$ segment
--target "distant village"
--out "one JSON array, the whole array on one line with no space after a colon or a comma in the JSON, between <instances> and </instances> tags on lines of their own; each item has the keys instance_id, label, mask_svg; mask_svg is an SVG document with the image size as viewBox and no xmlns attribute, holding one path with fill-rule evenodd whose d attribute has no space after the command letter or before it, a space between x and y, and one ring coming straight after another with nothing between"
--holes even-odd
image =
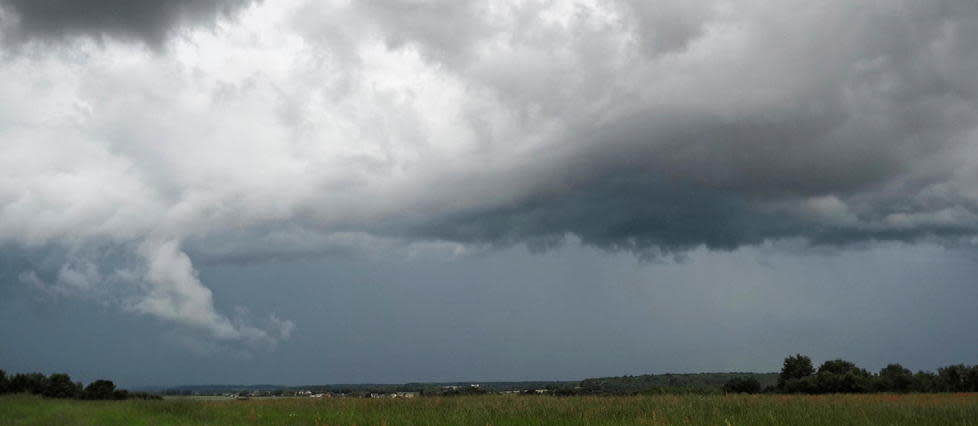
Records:
<instances>
[{"instance_id":1,"label":"distant village","mask_svg":"<svg viewBox=\"0 0 978 426\"><path fill-rule=\"evenodd\" d=\"M373 392L360 395L351 393L331 392L325 392L315 393L309 390L301 390L293 392L254 391L228 393L221 395L233 399L268 398L284 397L301 398L338 398L357 397L380 398L413 398L421 396L421 392L395 392L385 393Z\"/></svg>"},{"instance_id":2,"label":"distant village","mask_svg":"<svg viewBox=\"0 0 978 426\"><path fill-rule=\"evenodd\" d=\"M510 388L500 388L499 385L487 387L477 383L465 384L437 385L425 384L422 389L408 390L384 389L385 385L351 389L325 390L319 387L299 388L270 388L241 389L220 391L219 389L204 387L197 389L172 389L162 392L166 395L173 396L220 397L231 399L244 400L256 398L311 398L316 399L339 398L417 398L423 396L439 396L493 394L548 394L555 390L552 384L542 387L526 386L528 383Z\"/></svg>"}]
</instances>

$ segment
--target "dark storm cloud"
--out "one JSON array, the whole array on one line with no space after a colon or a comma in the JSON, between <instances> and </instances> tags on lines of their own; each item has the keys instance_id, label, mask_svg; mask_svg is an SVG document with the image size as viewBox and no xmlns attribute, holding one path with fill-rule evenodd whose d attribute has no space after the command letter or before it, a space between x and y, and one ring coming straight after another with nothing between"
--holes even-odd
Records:
<instances>
[{"instance_id":1,"label":"dark storm cloud","mask_svg":"<svg viewBox=\"0 0 978 426\"><path fill-rule=\"evenodd\" d=\"M764 239L786 235L792 232L781 215L753 211L749 201L738 195L661 176L616 170L613 174L570 185L562 190L547 196L536 196L524 202L493 209L463 213L431 223L418 225L414 230L418 235L446 240L505 245L522 242L541 248L561 241L566 234L574 234L587 244L613 250L627 250L640 252L655 248L667 252L677 252L703 245L717 249L732 249L741 245L757 243Z\"/></svg>"},{"instance_id":2,"label":"dark storm cloud","mask_svg":"<svg viewBox=\"0 0 978 426\"><path fill-rule=\"evenodd\" d=\"M67 36L84 35L99 37L108 36L137 39L155 46L159 46L177 25L206 23L220 16L230 14L254 2L254 0L43 0L1 0L0 7L13 15L8 17L16 20L16 25L8 36L16 40L30 38L55 39Z\"/></svg>"},{"instance_id":3,"label":"dark storm cloud","mask_svg":"<svg viewBox=\"0 0 978 426\"><path fill-rule=\"evenodd\" d=\"M620 73L600 74L601 62L614 62L611 49L594 56L581 49L576 80L557 74L533 88L539 96L529 96L522 86L510 87L495 74L479 75L479 58L456 69L461 74L485 79L513 103L558 111L574 121L555 154L542 153L539 165L553 176L530 195L503 205L458 212L406 226L409 235L458 241L501 243L554 241L569 233L578 235L585 243L616 249L682 251L701 244L711 248L730 249L771 239L799 236L813 242L839 244L877 240L913 241L932 237L952 241L978 233L978 200L967 187L975 183L973 158L978 137L978 80L968 76L978 62L978 9L973 2L946 1L928 4L900 2L880 7L827 4L796 10L776 6L766 10L745 10L742 16L722 18L709 1L654 10L641 4L622 3L629 16L620 23L630 30L656 67L664 54L685 55L698 43L708 44L706 28L727 22L745 26L735 59L719 57L713 70L691 68L690 84L675 100L651 98L630 111L596 124L595 117L578 115L577 107L590 101L589 93L613 94ZM414 41L437 52L442 42L430 33L417 36ZM610 100L611 108L636 102L629 94ZM581 48L571 39L553 48ZM659 23L673 14L683 18ZM649 79L649 88L662 83Z\"/></svg>"},{"instance_id":4,"label":"dark storm cloud","mask_svg":"<svg viewBox=\"0 0 978 426\"><path fill-rule=\"evenodd\" d=\"M954 109L926 99L902 104L900 117L882 127L839 105L831 112L806 115L798 111L768 111L731 122L718 117L689 114L665 115L648 111L575 136L592 139L591 148L559 161L551 171L555 179L530 196L504 205L428 218L420 223L398 223L413 237L505 245L524 242L540 247L562 240L567 233L577 235L583 243L614 250L677 253L702 245L714 249L729 250L774 239L800 237L816 244L846 244L873 241L915 241L931 237L950 242L976 235L978 207L974 200L942 189L957 178L947 169L920 167L917 161L949 147L968 146L976 117L927 112L931 109ZM921 219L914 223L898 223L909 215Z\"/></svg>"}]
</instances>

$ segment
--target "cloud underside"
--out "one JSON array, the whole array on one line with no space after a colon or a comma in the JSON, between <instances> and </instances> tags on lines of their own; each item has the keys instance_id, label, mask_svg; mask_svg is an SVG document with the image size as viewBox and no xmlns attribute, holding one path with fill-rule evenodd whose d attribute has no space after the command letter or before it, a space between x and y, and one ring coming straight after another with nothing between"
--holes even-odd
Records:
<instances>
[{"instance_id":1,"label":"cloud underside","mask_svg":"<svg viewBox=\"0 0 978 426\"><path fill-rule=\"evenodd\" d=\"M641 253L678 253L700 246L725 250L772 240L800 238L816 244L848 244L883 240L972 242L978 230L978 81L971 75L978 66L978 6L968 1L862 3L781 1L746 5L720 1L680 2L357 2L341 4L295 0L186 2L34 2L0 1L2 35L19 44L3 53L0 78L0 241L21 247L65 250L74 256L62 266L23 275L22 281L63 289L88 288L86 282L134 281L142 291L122 304L127 308L204 329L226 340L273 341L292 327L276 318L268 330L238 324L217 313L190 260L237 262L428 244L552 246L570 234L595 247ZM133 254L104 262L93 247L124 247Z\"/></svg>"},{"instance_id":2,"label":"cloud underside","mask_svg":"<svg viewBox=\"0 0 978 426\"><path fill-rule=\"evenodd\" d=\"M110 37L137 40L152 46L160 46L171 35L174 28L190 25L211 25L216 18L230 16L243 7L252 4L255 0L85 0L81 1L67 0L2 0L0 5L6 13L4 17L14 23L7 26L6 37L17 42L33 38L56 40L76 36Z\"/></svg>"}]
</instances>

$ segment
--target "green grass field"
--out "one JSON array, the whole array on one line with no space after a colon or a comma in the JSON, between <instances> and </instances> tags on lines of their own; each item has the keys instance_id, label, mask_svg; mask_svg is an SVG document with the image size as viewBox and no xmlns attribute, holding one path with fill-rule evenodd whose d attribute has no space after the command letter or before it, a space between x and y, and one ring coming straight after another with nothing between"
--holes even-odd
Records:
<instances>
[{"instance_id":1,"label":"green grass field","mask_svg":"<svg viewBox=\"0 0 978 426\"><path fill-rule=\"evenodd\" d=\"M978 425L978 394L921 394L907 395L875 394L865 395L787 396L783 395L727 396L670 395L623 397L480 396L464 397L400 399L290 399L233 401L172 400L152 401L91 401L55 400L23 395L0 397L0 425L36 424L51 425L225 425L258 424L285 425L609 425L626 424L648 425L685 424L724 425Z\"/></svg>"}]
</instances>

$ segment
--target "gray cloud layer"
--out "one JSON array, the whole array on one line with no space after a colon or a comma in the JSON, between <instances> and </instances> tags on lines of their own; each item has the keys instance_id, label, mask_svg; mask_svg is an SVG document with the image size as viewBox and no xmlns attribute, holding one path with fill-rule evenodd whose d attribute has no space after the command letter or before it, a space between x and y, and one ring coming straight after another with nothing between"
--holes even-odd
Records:
<instances>
[{"instance_id":1,"label":"gray cloud layer","mask_svg":"<svg viewBox=\"0 0 978 426\"><path fill-rule=\"evenodd\" d=\"M164 38L181 21L210 19L242 2L105 3L103 8L11 1L4 3L4 34L106 36L102 46L71 36L61 40L73 53L32 42L0 65L0 117L0 241L19 247L52 247L79 255L69 266L22 276L24 281L77 289L79 282L133 281L141 291L122 303L125 308L204 329L223 339L273 340L274 331L237 324L215 311L209 290L197 279L191 259L235 262L357 250L387 250L396 245L553 244L572 233L588 244L610 249L672 254L702 245L725 250L783 237L836 244L882 240L972 242L978 232L978 81L971 76L978 67L978 6L968 1L857 3L847 1L697 2L356 2L348 5L296 0L266 1L213 31L187 30L184 38ZM107 263L85 254L104 246L125 247L129 254ZM131 38L167 44L166 54L148 55Z\"/></svg>"},{"instance_id":2,"label":"gray cloud layer","mask_svg":"<svg viewBox=\"0 0 978 426\"><path fill-rule=\"evenodd\" d=\"M155 46L162 44L176 25L195 24L211 21L220 15L227 16L255 0L47 0L43 1L27 0L2 0L0 5L6 13L3 18L13 20L16 24L11 26L6 36L16 40L30 38L58 39L67 36L86 35L98 37L109 36L138 39Z\"/></svg>"},{"instance_id":3,"label":"gray cloud layer","mask_svg":"<svg viewBox=\"0 0 978 426\"><path fill-rule=\"evenodd\" d=\"M583 6L562 25L509 28L506 48L479 56L446 52L444 40L429 34L416 34L412 41L426 56L473 81L492 87L506 105L529 120L560 120L565 128L552 148L536 154L550 176L533 182L537 186L524 198L489 208L468 210L423 223L417 233L465 241L516 240L574 232L586 242L605 247L685 249L701 244L727 249L772 238L801 236L814 241L835 243L876 239L913 240L926 237L973 236L978 220L974 186L978 85L968 74L978 60L972 41L978 40L978 9L971 2L944 2L925 5L908 2L869 6L843 3L736 5L720 2L620 4L610 20ZM387 39L402 40L414 34L411 13L388 28ZM479 51L495 42L493 35L467 34L469 51ZM491 18L473 28L493 27Z\"/></svg>"}]
</instances>

